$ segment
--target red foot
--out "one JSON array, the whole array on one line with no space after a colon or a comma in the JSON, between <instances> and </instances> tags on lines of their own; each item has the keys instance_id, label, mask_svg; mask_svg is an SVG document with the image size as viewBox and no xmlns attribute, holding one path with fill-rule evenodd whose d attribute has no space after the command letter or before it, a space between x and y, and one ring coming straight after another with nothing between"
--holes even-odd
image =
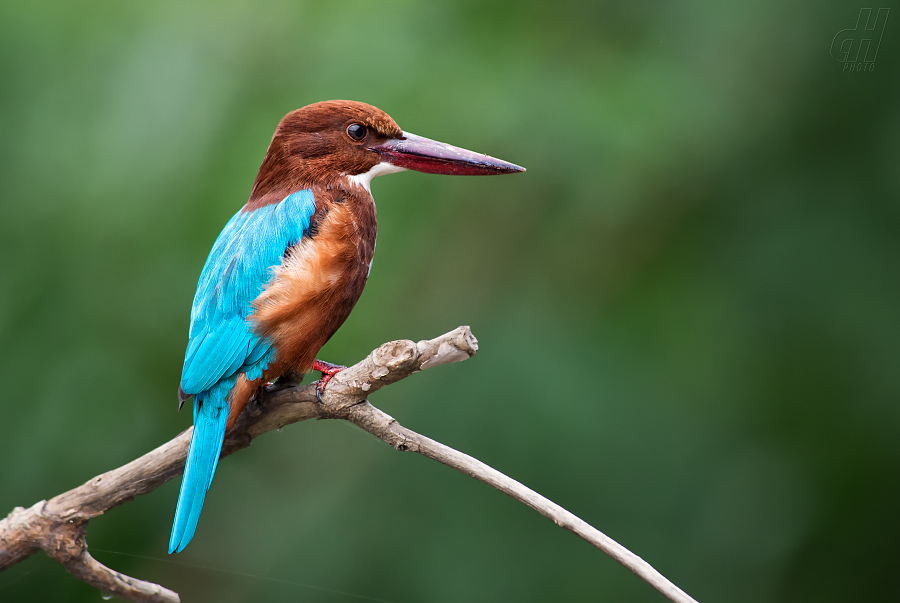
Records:
<instances>
[{"instance_id":1,"label":"red foot","mask_svg":"<svg viewBox=\"0 0 900 603\"><path fill-rule=\"evenodd\" d=\"M347 367L340 365L333 364L316 359L313 364L312 369L318 372L322 373L322 377L318 380L316 387L316 396L319 402L321 402L321 397L328 382L338 373L346 369Z\"/></svg>"}]
</instances>

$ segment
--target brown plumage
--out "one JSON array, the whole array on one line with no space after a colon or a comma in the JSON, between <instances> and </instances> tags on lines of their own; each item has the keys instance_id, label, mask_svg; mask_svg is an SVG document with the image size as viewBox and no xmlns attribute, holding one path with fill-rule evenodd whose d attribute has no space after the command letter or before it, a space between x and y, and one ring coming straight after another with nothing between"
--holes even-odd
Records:
<instances>
[{"instance_id":1,"label":"brown plumage","mask_svg":"<svg viewBox=\"0 0 900 603\"><path fill-rule=\"evenodd\" d=\"M402 136L403 132L390 116L374 106L354 101L324 101L291 112L282 119L276 130L256 179L246 210L252 210L270 203L276 203L292 192L314 186L325 187L336 186L344 176L362 174L380 162L380 155L367 150L368 148ZM346 136L346 128L355 122L367 126L367 136L358 142Z\"/></svg>"},{"instance_id":2,"label":"brown plumage","mask_svg":"<svg viewBox=\"0 0 900 603\"><path fill-rule=\"evenodd\" d=\"M257 334L271 339L278 350L276 360L263 373L261 379L250 382L242 379L232 391L227 429L231 428L245 405L262 384L292 372L302 374L309 371L319 350L346 320L362 293L374 255L376 232L376 211L372 197L363 187L347 183L339 183L329 190L314 190L317 206L313 236L306 236L288 249L281 264L274 272L274 278L254 303L253 320Z\"/></svg>"},{"instance_id":3,"label":"brown plumage","mask_svg":"<svg viewBox=\"0 0 900 603\"><path fill-rule=\"evenodd\" d=\"M347 177L367 172L380 161L379 156L365 148L403 135L401 129L386 113L370 105L354 101L325 101L290 112L279 122L243 212L280 201L296 190L311 189L316 200L316 211L307 236L286 251L273 279L254 303L254 330L259 336L271 338L278 350L276 359L256 381L239 378L231 394L227 430L231 429L243 408L262 385L288 373L302 374L309 371L318 352L344 322L362 293L374 255L376 232L376 210L371 194L362 186L352 183ZM359 122L368 128L367 136L358 142L347 137L346 128Z\"/></svg>"}]
</instances>

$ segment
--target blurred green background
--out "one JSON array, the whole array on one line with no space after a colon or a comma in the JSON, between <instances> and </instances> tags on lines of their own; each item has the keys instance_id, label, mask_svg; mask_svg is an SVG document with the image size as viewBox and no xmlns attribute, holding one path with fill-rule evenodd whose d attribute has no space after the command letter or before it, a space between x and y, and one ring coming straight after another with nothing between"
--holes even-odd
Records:
<instances>
[{"instance_id":1,"label":"blurred green background","mask_svg":"<svg viewBox=\"0 0 900 603\"><path fill-rule=\"evenodd\" d=\"M701 602L898 601L900 479L900 79L897 68L900 13L887 23L874 72L846 73L828 51L838 30L854 27L860 6L834 1L550 2L179 2L0 3L0 175L4 199L0 233L0 362L3 380L0 513L56 495L159 445L191 424L190 412L174 412L194 286L214 238L247 197L276 123L289 110L326 98L360 99L386 110L406 130L526 165L527 174L497 178L454 178L408 173L375 180L380 241L371 280L355 311L319 357L349 365L386 340L430 338L469 323L482 345L476 358L415 376L373 396L373 402L413 429L468 452L560 503L635 551ZM266 436L220 465L195 540L182 555L165 555L179 479L90 523L88 541L97 558L124 573L171 587L187 602L662 601L661 596L591 546L494 490L414 454L401 454L348 424L308 421ZM0 575L2 601L99 601L101 596L40 554Z\"/></svg>"}]
</instances>

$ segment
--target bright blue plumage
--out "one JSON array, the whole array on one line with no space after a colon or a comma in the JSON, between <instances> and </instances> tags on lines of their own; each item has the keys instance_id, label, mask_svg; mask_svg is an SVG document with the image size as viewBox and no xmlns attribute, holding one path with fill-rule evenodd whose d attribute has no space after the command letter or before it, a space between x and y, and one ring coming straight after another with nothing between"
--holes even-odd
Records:
<instances>
[{"instance_id":1,"label":"bright blue plumage","mask_svg":"<svg viewBox=\"0 0 900 603\"><path fill-rule=\"evenodd\" d=\"M276 350L269 340L255 335L247 318L253 312L252 303L272 277L272 268L279 265L286 250L303 236L315 211L315 201L311 190L302 190L291 194L280 202L249 211L239 211L227 224L215 242L200 277L192 308L190 333L181 382L183 393L194 395L194 427L169 546L169 553L182 551L193 536L208 487L215 471L221 449L228 412L228 396L239 374L244 372L248 379L257 379L274 358Z\"/></svg>"}]
</instances>

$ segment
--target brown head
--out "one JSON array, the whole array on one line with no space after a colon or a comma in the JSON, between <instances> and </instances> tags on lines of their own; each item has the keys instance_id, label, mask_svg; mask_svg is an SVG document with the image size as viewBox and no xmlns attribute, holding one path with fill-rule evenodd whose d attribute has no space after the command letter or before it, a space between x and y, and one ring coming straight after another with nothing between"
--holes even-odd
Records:
<instances>
[{"instance_id":1,"label":"brown head","mask_svg":"<svg viewBox=\"0 0 900 603\"><path fill-rule=\"evenodd\" d=\"M287 114L278 125L254 185L249 204L255 206L276 202L292 192L315 185L333 186L343 178L368 189L371 178L378 175L409 169L431 173L466 175L511 173L525 170L521 167L483 155L403 132L393 119L378 108L361 102L334 100L312 104Z\"/></svg>"}]
</instances>

